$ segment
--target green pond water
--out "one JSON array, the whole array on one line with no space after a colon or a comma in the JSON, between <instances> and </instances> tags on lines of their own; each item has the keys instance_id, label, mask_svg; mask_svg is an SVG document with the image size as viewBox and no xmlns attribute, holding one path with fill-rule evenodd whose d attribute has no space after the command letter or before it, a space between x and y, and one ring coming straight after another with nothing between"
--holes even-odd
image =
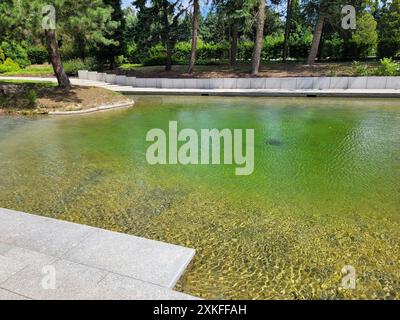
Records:
<instances>
[{"instance_id":1,"label":"green pond water","mask_svg":"<svg viewBox=\"0 0 400 320\"><path fill-rule=\"evenodd\" d=\"M400 298L400 100L336 99L291 99L140 96L134 98L137 102L134 108L84 116L52 117L0 117L0 207L18 210L90 225L181 245L196 249L196 257L175 289L204 298L251 299L297 299ZM179 128L255 129L255 169L251 176L235 176L235 165L148 165L145 156L149 143L144 140L149 129L157 128L167 129L169 120L177 120ZM356 290L342 289L342 269L347 264L356 269Z\"/></svg>"}]
</instances>

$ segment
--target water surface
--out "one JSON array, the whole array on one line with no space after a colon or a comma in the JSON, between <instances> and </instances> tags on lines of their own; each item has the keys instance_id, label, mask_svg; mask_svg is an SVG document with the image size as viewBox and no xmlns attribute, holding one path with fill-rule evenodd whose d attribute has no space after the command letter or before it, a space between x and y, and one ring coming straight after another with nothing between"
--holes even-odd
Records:
<instances>
[{"instance_id":1,"label":"water surface","mask_svg":"<svg viewBox=\"0 0 400 320\"><path fill-rule=\"evenodd\" d=\"M183 97L150 97L133 97L137 102L133 109L81 116L55 117L0 117L0 206L95 226L195 248L197 252L195 259L177 288L187 293L207 298L233 298L252 299L287 298L304 299L317 298L400 298L400 100L336 99L298 99ZM185 166L179 165L149 166L144 157L149 144L145 140L146 132L153 128L167 129L170 120L177 120L180 128L230 128L255 129L255 170L251 176L235 176L235 166ZM357 273L357 286L355 290L341 289L341 269L346 265L354 266Z\"/></svg>"}]
</instances>

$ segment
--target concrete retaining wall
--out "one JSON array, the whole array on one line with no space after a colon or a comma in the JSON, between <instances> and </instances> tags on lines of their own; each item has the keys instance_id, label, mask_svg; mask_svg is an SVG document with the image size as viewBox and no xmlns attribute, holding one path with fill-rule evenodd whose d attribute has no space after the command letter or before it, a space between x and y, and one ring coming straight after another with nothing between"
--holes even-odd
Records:
<instances>
[{"instance_id":1,"label":"concrete retaining wall","mask_svg":"<svg viewBox=\"0 0 400 320\"><path fill-rule=\"evenodd\" d=\"M242 78L194 79L179 79L157 78L139 78L93 72L83 70L78 72L79 79L84 79L98 81L102 81L113 84L142 88L192 89L271 89L294 90L303 90L312 89L316 90L339 89L400 89L400 77L377 77L373 76L369 77L304 77L282 78Z\"/></svg>"}]
</instances>

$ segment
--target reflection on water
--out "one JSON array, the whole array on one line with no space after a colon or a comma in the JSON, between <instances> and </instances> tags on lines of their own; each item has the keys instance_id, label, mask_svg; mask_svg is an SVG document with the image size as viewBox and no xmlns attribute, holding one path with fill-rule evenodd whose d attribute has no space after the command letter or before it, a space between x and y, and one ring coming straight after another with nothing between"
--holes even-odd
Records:
<instances>
[{"instance_id":1,"label":"reflection on water","mask_svg":"<svg viewBox=\"0 0 400 320\"><path fill-rule=\"evenodd\" d=\"M0 206L96 226L196 248L197 253L193 263L178 287L181 291L207 298L400 298L400 102L396 100L293 99L184 97L135 97L137 103L133 109L84 116L23 118L0 117ZM255 170L251 176L234 176L235 166L149 166L145 159L147 131L153 128L167 129L169 121L177 120L179 126L197 129L206 128L255 129ZM355 266L357 274L357 287L354 291L341 289L341 268L346 265Z\"/></svg>"}]
</instances>

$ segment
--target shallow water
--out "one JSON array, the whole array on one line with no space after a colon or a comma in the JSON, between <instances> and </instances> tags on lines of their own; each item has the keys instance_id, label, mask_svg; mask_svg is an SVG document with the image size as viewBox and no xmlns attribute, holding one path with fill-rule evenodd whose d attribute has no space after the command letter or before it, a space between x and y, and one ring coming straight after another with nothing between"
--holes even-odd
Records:
<instances>
[{"instance_id":1,"label":"shallow water","mask_svg":"<svg viewBox=\"0 0 400 320\"><path fill-rule=\"evenodd\" d=\"M19 117L0 117L0 206L114 230L195 248L197 256L176 289L205 298L286 299L400 298L400 100L336 99L298 99L183 97L133 97L137 102L133 109L82 116L23 118ZM167 129L169 120L177 120L180 128L255 128L255 170L251 176L234 176L235 165L185 166L180 165L150 166L145 160L147 130L154 128ZM341 270L346 264L356 268L356 290L341 289Z\"/></svg>"}]
</instances>

